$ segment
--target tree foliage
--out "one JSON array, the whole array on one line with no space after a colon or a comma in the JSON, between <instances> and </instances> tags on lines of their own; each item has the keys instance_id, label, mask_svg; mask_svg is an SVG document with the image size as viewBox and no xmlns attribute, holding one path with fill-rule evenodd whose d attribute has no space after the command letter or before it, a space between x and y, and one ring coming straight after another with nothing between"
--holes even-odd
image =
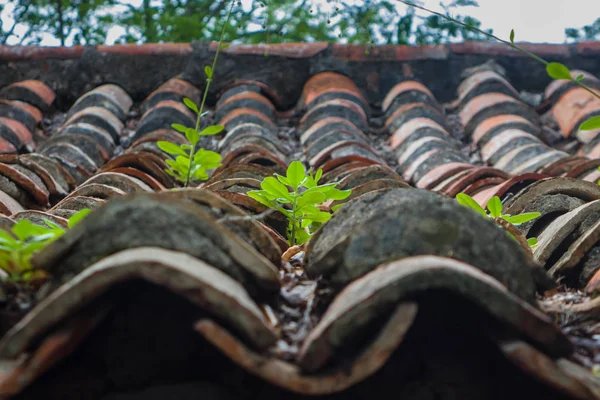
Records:
<instances>
[{"instance_id":1,"label":"tree foliage","mask_svg":"<svg viewBox=\"0 0 600 400\"><path fill-rule=\"evenodd\" d=\"M93 45L105 43L110 28L121 33L116 39L117 43L172 42L189 42L195 40L216 40L219 22L224 20L229 0L140 0L136 2L125 0L16 0L2 6L0 1L0 7L5 7L11 21L1 26L0 43L17 44L36 44L49 35L57 39L62 45L81 44ZM406 9L394 0L330 0L326 3L312 0L247 0L243 2L237 2L224 40L248 43L266 43L328 41L358 44L416 44L441 43L453 40L482 40L486 38L465 28L447 22L435 16L420 17L411 9ZM441 4L447 14L452 14L462 7L478 5L472 0L457 0ZM479 21L468 16L452 15L467 24L479 27Z\"/></svg>"},{"instance_id":2,"label":"tree foliage","mask_svg":"<svg viewBox=\"0 0 600 400\"><path fill-rule=\"evenodd\" d=\"M92 45L106 43L111 27L118 36L110 35L111 42L122 43L167 42L189 42L195 40L216 40L218 23L224 20L229 0L0 0L0 11L5 16L0 22L0 44L38 45L44 37L52 37L62 45ZM325 2L312 0L246 0L236 3L230 26L223 40L247 43L266 43L328 41L357 44L437 44L463 40L488 40L485 36L447 21L435 15L425 16L416 14L414 9L401 7L396 0L329 0ZM444 13L470 26L481 28L479 20L460 13L463 7L478 6L474 0L445 0L440 4ZM568 41L600 40L600 19L580 29L570 28L564 30Z\"/></svg>"},{"instance_id":3,"label":"tree foliage","mask_svg":"<svg viewBox=\"0 0 600 400\"><path fill-rule=\"evenodd\" d=\"M1 25L0 44L39 44L45 35L49 35L58 39L62 45L77 44L95 44L104 42L109 28L118 21L111 13L111 8L116 4L116 0L15 0L1 6L3 10L10 7L11 24Z\"/></svg>"},{"instance_id":4,"label":"tree foliage","mask_svg":"<svg viewBox=\"0 0 600 400\"><path fill-rule=\"evenodd\" d=\"M587 41L600 40L600 17L591 24L585 26L580 29L570 28L565 29L565 34L568 40L573 41Z\"/></svg>"}]
</instances>

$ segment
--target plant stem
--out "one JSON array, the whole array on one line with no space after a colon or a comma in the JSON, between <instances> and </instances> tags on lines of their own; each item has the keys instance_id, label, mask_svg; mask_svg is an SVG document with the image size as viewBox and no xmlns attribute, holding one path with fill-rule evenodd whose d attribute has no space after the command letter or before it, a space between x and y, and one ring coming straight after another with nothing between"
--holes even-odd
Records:
<instances>
[{"instance_id":1,"label":"plant stem","mask_svg":"<svg viewBox=\"0 0 600 400\"><path fill-rule=\"evenodd\" d=\"M226 28L229 22L232 11L235 1L231 0L231 5L228 11L226 20L222 27L219 38L218 43L217 49L213 61L212 66L212 70L214 74L214 72L220 51L225 31ZM200 106L196 123L195 129L198 133L200 127L201 120L209 90L210 85L212 81L212 75L207 77L206 81L207 81ZM194 154L195 150L195 145L192 145L190 152L189 162L187 174L185 183L184 187L188 186L190 180Z\"/></svg>"},{"instance_id":2,"label":"plant stem","mask_svg":"<svg viewBox=\"0 0 600 400\"><path fill-rule=\"evenodd\" d=\"M597 92L596 92L587 86L588 85L583 84L580 82L573 79L571 80L576 83L576 84L590 93L597 98L600 99L600 94Z\"/></svg>"},{"instance_id":3,"label":"plant stem","mask_svg":"<svg viewBox=\"0 0 600 400\"><path fill-rule=\"evenodd\" d=\"M547 66L549 62L542 58L520 47L509 41L502 39L497 36L476 27L469 25L443 14L405 0L396 0L399 2L414 8L422 10L464 27L471 30L479 33L487 37L498 41L514 49ZM594 91L584 84L571 77L570 80L600 100L600 94Z\"/></svg>"},{"instance_id":4,"label":"plant stem","mask_svg":"<svg viewBox=\"0 0 600 400\"><path fill-rule=\"evenodd\" d=\"M296 219L297 199L297 195L296 191L294 191L293 196L294 198L292 210L292 225L291 242L291 246L295 246L295 234L297 222Z\"/></svg>"},{"instance_id":5,"label":"plant stem","mask_svg":"<svg viewBox=\"0 0 600 400\"><path fill-rule=\"evenodd\" d=\"M11 255L11 276L19 276L19 273L21 268L20 261L22 257L21 256L21 250L19 246Z\"/></svg>"}]
</instances>

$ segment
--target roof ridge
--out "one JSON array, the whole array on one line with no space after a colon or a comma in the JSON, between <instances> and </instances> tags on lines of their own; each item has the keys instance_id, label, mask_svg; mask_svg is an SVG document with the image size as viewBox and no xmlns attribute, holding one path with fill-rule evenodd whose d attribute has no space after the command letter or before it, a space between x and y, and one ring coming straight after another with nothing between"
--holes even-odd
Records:
<instances>
[{"instance_id":1,"label":"roof ridge","mask_svg":"<svg viewBox=\"0 0 600 400\"><path fill-rule=\"evenodd\" d=\"M524 57L521 53L500 43L477 41L465 41L465 42L436 45L385 45L375 46L364 44L342 44L323 42L304 43L300 42L282 43L243 44L234 43L222 51L231 54L259 54L268 51L270 55L277 55L301 57L311 57L330 48L335 56L351 55L353 60L379 59L382 55L388 60L392 53L404 60L428 58L446 58L448 53L459 54L474 54L497 55L512 57ZM208 43L209 50L214 50L217 42L195 41L188 43L159 43L61 46L54 47L44 46L12 46L0 45L0 60L24 60L50 58L68 59L80 58L87 49L103 53L133 55L184 55L191 54L196 46L205 48ZM570 44L538 43L523 43L519 45L528 51L547 56L559 56L578 55L587 56L600 55L600 41L588 41ZM367 56L363 53L367 48L372 49ZM358 52L362 52L364 57L357 57Z\"/></svg>"}]
</instances>

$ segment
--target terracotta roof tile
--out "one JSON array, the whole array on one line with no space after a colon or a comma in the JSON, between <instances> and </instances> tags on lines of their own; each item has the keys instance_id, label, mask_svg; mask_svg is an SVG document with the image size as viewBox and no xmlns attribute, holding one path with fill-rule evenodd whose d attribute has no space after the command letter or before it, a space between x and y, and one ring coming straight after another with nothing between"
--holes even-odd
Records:
<instances>
[{"instance_id":1,"label":"terracotta roof tile","mask_svg":"<svg viewBox=\"0 0 600 400\"><path fill-rule=\"evenodd\" d=\"M94 212L32 258L32 264L50 275L26 308L10 319L0 312L0 360L5 367L0 375L0 398L75 398L77 393L101 400L121 392L154 393L157 375L166 382L202 381L219 389L224 383L235 397L260 392L265 399L312 395L357 399L388 388L403 397L426 396L406 378L430 381L437 392L451 391L461 398L559 397L600 399L589 368L594 358L575 355L592 351L570 336L552 321L563 321L570 293L591 293L599 287L600 201L600 139L596 133L578 134L577 124L600 109L580 88L531 76L529 60L513 50L490 43L469 43L422 47L386 46L371 48L333 44L233 45L223 51L231 64L223 82L214 81L201 122L225 125L222 134L202 138L200 146L221 153L223 165L210 173L209 180L185 189L165 172L169 158L156 144L162 140L185 145L186 136L170 127L174 123L195 126L197 116L182 103L184 96L199 104L204 83L198 63L215 50L216 43L97 46L86 49L86 58L103 57L92 85L75 74L68 88L54 76L83 55L83 48L0 48L0 58L22 67L21 81L6 83L0 97L0 229L8 231L15 222L26 219L37 225L49 219L65 227L68 218L85 207ZM271 211L248 195L267 176L283 174L294 159L323 172L321 181L353 192L347 200L330 200L318 206L325 211L340 206L301 249L287 244L288 221L282 213ZM511 228L515 241L490 221L458 204L453 198L465 192L483 207L494 195L502 198L504 214L540 211L540 218ZM590 44L524 46L537 54L559 60L585 61L585 82L594 86L600 67L592 62L600 47ZM155 66L153 76L129 74L131 60L156 63L169 57L177 62ZM435 374L431 363L456 366L452 373L466 385L456 385ZM597 312L598 302L582 295L574 307L580 315ZM545 102L536 109L521 92L532 88ZM534 251L517 240L538 237L539 245ZM489 57L503 68L473 67ZM51 74L34 63L53 58ZM494 368L495 374L482 376L481 359ZM17 304L9 290L6 313ZM550 293L554 278L564 285Z\"/></svg>"},{"instance_id":2,"label":"terracotta roof tile","mask_svg":"<svg viewBox=\"0 0 600 400\"><path fill-rule=\"evenodd\" d=\"M553 115L557 122L562 133L566 136L577 135L577 139L585 143L589 142L600 132L599 130L591 131L578 132L578 125L591 116L600 115L600 100L582 88L572 88L562 96L552 108Z\"/></svg>"},{"instance_id":3,"label":"terracotta roof tile","mask_svg":"<svg viewBox=\"0 0 600 400\"><path fill-rule=\"evenodd\" d=\"M52 89L42 82L37 80L26 80L24 81L16 82L9 85L3 90L3 96L9 100L18 100L28 103L42 111L48 111L53 102L56 97L55 93Z\"/></svg>"}]
</instances>

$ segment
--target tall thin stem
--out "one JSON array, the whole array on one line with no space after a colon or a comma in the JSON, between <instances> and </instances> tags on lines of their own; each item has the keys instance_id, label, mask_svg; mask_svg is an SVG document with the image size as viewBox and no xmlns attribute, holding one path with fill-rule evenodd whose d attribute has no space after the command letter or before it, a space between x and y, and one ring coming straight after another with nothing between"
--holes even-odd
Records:
<instances>
[{"instance_id":1,"label":"tall thin stem","mask_svg":"<svg viewBox=\"0 0 600 400\"><path fill-rule=\"evenodd\" d=\"M292 210L292 226L291 239L290 243L293 247L295 244L295 235L297 224L298 223L296 219L297 199L297 194L295 190L293 194L294 198Z\"/></svg>"},{"instance_id":2,"label":"tall thin stem","mask_svg":"<svg viewBox=\"0 0 600 400\"><path fill-rule=\"evenodd\" d=\"M228 11L226 20L222 27L219 38L218 43L217 49L212 64L211 69L214 73L221 47L225 31L229 23L233 7L234 7L235 1L232 1L230 7ZM207 76L205 88L200 106L198 113L195 129L198 133L200 126L201 120L209 90L212 79L212 72L211 75ZM195 146L192 146L190 150L190 154L188 167L186 179L184 187L188 186L191 176L191 172L194 154L195 150Z\"/></svg>"}]
</instances>

